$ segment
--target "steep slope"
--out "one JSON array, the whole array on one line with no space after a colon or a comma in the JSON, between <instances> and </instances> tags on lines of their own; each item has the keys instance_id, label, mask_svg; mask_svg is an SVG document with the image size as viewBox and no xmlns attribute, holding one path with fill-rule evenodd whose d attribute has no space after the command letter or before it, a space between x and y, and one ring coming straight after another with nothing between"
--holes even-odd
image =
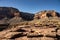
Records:
<instances>
[{"instance_id":1,"label":"steep slope","mask_svg":"<svg viewBox=\"0 0 60 40\"><path fill-rule=\"evenodd\" d=\"M14 17L14 13L19 12L22 18L26 20L32 20L34 15L34 14L29 13L25 12L21 12L17 9L12 7L0 7L0 19L3 19L4 17L13 18Z\"/></svg>"}]
</instances>

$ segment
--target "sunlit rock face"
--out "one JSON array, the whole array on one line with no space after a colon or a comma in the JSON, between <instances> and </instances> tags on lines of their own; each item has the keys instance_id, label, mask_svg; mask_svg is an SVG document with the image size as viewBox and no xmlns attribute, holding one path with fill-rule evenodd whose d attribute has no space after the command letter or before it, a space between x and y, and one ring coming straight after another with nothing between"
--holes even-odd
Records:
<instances>
[{"instance_id":1,"label":"sunlit rock face","mask_svg":"<svg viewBox=\"0 0 60 40\"><path fill-rule=\"evenodd\" d=\"M60 14L57 12L53 10L45 10L37 13L36 14L35 18L37 15L39 19L44 18L55 17L60 17Z\"/></svg>"}]
</instances>

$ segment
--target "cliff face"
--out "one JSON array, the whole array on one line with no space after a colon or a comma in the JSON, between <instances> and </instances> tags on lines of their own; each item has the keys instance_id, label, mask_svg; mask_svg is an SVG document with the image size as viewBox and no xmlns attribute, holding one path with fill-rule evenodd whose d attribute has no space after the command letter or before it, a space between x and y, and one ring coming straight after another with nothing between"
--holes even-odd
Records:
<instances>
[{"instance_id":1,"label":"cliff face","mask_svg":"<svg viewBox=\"0 0 60 40\"><path fill-rule=\"evenodd\" d=\"M18 12L19 14L20 12L21 17L25 20L32 20L34 15L34 14L27 13L23 12L21 12L17 9L12 7L0 7L0 19L3 19L5 17L9 18L13 18L14 17L14 13Z\"/></svg>"},{"instance_id":2,"label":"cliff face","mask_svg":"<svg viewBox=\"0 0 60 40\"><path fill-rule=\"evenodd\" d=\"M40 12L39 12L35 14L36 17L40 19L43 18L55 17L60 17L60 14L57 12L53 10L45 10Z\"/></svg>"},{"instance_id":3,"label":"cliff face","mask_svg":"<svg viewBox=\"0 0 60 40\"><path fill-rule=\"evenodd\" d=\"M15 12L19 12L18 9L17 9L10 7L0 7L0 19L5 17L12 18L13 17Z\"/></svg>"}]
</instances>

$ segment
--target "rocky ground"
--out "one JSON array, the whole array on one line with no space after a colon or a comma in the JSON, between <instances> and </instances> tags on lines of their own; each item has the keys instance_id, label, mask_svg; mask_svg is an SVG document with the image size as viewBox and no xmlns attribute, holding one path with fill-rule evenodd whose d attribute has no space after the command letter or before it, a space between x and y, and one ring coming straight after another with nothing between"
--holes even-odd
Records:
<instances>
[{"instance_id":1,"label":"rocky ground","mask_svg":"<svg viewBox=\"0 0 60 40\"><path fill-rule=\"evenodd\" d=\"M40 11L34 14L31 13L21 12L17 9L16 8L8 7L0 7L0 40L60 40L60 13L53 10L46 10Z\"/></svg>"},{"instance_id":2,"label":"rocky ground","mask_svg":"<svg viewBox=\"0 0 60 40\"><path fill-rule=\"evenodd\" d=\"M20 24L10 25L9 26L9 27L1 31L0 32L0 40L60 40L60 18L51 18L47 19L49 18L46 18L37 20L28 21L27 23L27 21L19 23Z\"/></svg>"}]
</instances>

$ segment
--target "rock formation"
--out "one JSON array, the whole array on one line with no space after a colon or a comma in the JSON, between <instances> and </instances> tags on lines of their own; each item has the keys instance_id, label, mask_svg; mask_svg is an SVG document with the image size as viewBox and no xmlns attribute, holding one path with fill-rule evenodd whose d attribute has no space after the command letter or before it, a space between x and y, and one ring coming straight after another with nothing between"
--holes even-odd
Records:
<instances>
[{"instance_id":1,"label":"rock formation","mask_svg":"<svg viewBox=\"0 0 60 40\"><path fill-rule=\"evenodd\" d=\"M14 13L19 12L19 13L24 20L32 20L34 15L35 14L25 12L21 12L17 9L12 7L0 7L0 19L4 19L2 18L7 17L9 19L13 18L14 17Z\"/></svg>"},{"instance_id":2,"label":"rock formation","mask_svg":"<svg viewBox=\"0 0 60 40\"><path fill-rule=\"evenodd\" d=\"M45 11L47 10L39 12L35 14L33 14L21 12L17 9L16 8L8 7L0 7L0 19L1 17L0 22L0 40L60 40L60 15L57 11L56 13L54 10ZM3 27L4 27L4 28L3 29Z\"/></svg>"},{"instance_id":3,"label":"rock formation","mask_svg":"<svg viewBox=\"0 0 60 40\"><path fill-rule=\"evenodd\" d=\"M35 14L38 15L39 19L43 18L54 17L59 17L60 14L54 11L55 10L51 10L47 11L49 10L45 10L37 13Z\"/></svg>"}]
</instances>

